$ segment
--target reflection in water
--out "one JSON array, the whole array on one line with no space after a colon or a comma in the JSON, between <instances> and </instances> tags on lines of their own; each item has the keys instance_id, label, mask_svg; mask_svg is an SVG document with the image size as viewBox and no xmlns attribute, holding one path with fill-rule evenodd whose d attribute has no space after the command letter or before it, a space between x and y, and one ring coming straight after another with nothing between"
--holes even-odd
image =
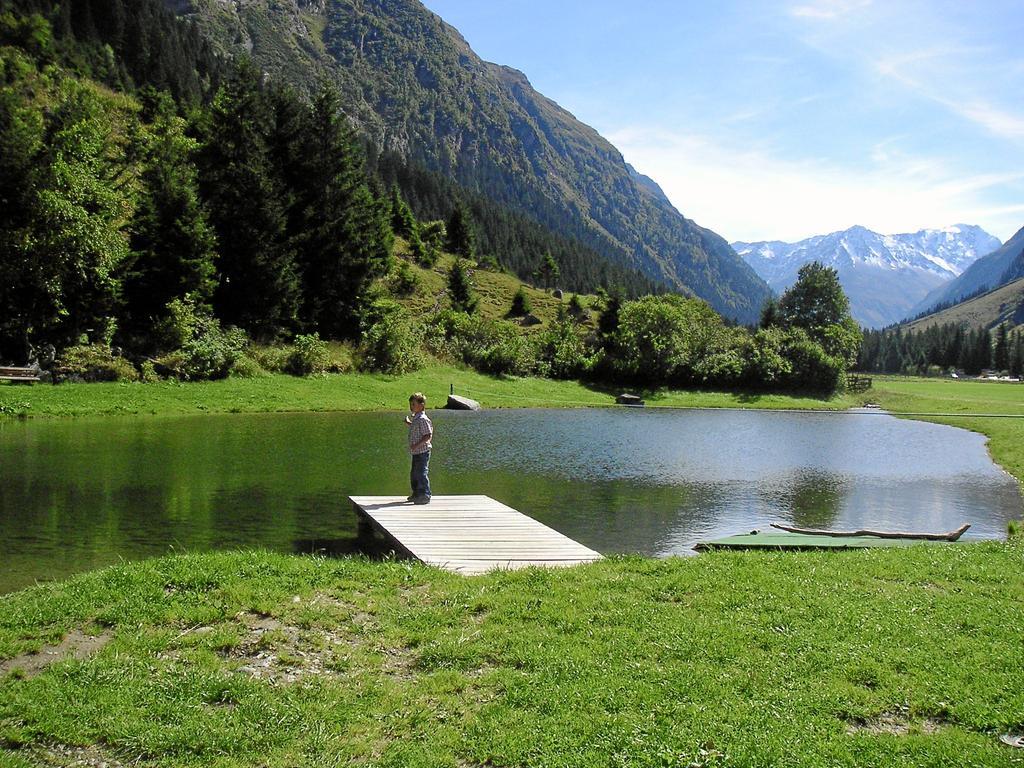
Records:
<instances>
[{"instance_id":1,"label":"reflection in water","mask_svg":"<svg viewBox=\"0 0 1024 768\"><path fill-rule=\"evenodd\" d=\"M788 510L787 518L800 527L823 529L833 525L840 512L843 500L848 494L848 484L842 476L828 473L818 469L803 471L796 471L775 489L779 503Z\"/></svg>"},{"instance_id":2,"label":"reflection in water","mask_svg":"<svg viewBox=\"0 0 1024 768\"><path fill-rule=\"evenodd\" d=\"M979 434L883 416L722 411L609 410L432 412L437 432L431 475L436 494L487 493L601 552L637 552L651 555L686 554L697 539L761 528L776 520L812 527L871 527L948 530L970 521L972 537L1002 537L1008 520L1021 512L1018 485L990 462ZM271 414L0 423L0 592L115 562L178 551L250 547L341 555L381 546L362 541L347 494L407 494L408 459L404 452L405 427L400 414Z\"/></svg>"}]
</instances>

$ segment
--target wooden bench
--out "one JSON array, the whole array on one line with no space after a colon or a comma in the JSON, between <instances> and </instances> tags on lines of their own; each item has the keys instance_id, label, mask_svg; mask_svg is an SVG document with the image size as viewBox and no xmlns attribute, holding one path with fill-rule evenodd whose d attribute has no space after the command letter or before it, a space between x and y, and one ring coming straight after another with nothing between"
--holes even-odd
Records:
<instances>
[{"instance_id":1,"label":"wooden bench","mask_svg":"<svg viewBox=\"0 0 1024 768\"><path fill-rule=\"evenodd\" d=\"M26 367L0 367L0 380L4 380L19 383L25 383L29 384L41 381L38 369Z\"/></svg>"}]
</instances>

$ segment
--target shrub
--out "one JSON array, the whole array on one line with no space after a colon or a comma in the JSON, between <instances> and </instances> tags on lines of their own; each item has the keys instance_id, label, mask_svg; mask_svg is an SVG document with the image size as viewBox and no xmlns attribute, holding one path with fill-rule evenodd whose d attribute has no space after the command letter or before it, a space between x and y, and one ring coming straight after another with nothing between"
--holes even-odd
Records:
<instances>
[{"instance_id":1,"label":"shrub","mask_svg":"<svg viewBox=\"0 0 1024 768\"><path fill-rule=\"evenodd\" d=\"M161 349L179 349L195 336L201 317L210 313L200 308L193 295L188 295L183 298L175 298L166 305L167 313L156 325L155 333Z\"/></svg>"},{"instance_id":2,"label":"shrub","mask_svg":"<svg viewBox=\"0 0 1024 768\"><path fill-rule=\"evenodd\" d=\"M423 348L424 328L412 320L404 309L393 302L375 302L363 323L365 328L359 351L362 369L397 374L410 372L421 368L424 362Z\"/></svg>"},{"instance_id":3,"label":"shrub","mask_svg":"<svg viewBox=\"0 0 1024 768\"><path fill-rule=\"evenodd\" d=\"M428 330L431 348L439 356L468 364L478 368L484 365L483 360L489 350L508 338L520 335L518 328L510 322L485 320L478 315L470 315L465 312L449 309L438 313L434 316Z\"/></svg>"},{"instance_id":4,"label":"shrub","mask_svg":"<svg viewBox=\"0 0 1024 768\"><path fill-rule=\"evenodd\" d=\"M247 354L241 354L234 361L229 372L229 377L246 378L257 378L266 375L266 372L253 357Z\"/></svg>"},{"instance_id":5,"label":"shrub","mask_svg":"<svg viewBox=\"0 0 1024 768\"><path fill-rule=\"evenodd\" d=\"M514 317L522 317L532 312L532 301L521 284L513 297L511 306L508 315Z\"/></svg>"},{"instance_id":6,"label":"shrub","mask_svg":"<svg viewBox=\"0 0 1024 768\"><path fill-rule=\"evenodd\" d=\"M434 250L441 249L446 241L447 235L445 221L436 221L425 222L420 224L420 239Z\"/></svg>"},{"instance_id":7,"label":"shrub","mask_svg":"<svg viewBox=\"0 0 1024 768\"><path fill-rule=\"evenodd\" d=\"M261 368L265 371L275 373L284 372L291 354L291 348L279 345L269 346L252 344L247 349L246 354Z\"/></svg>"},{"instance_id":8,"label":"shrub","mask_svg":"<svg viewBox=\"0 0 1024 768\"><path fill-rule=\"evenodd\" d=\"M193 296L189 295L182 299L174 299L167 304L167 316L158 325L157 334L165 348L175 350L158 358L157 363L170 375L187 380L200 380L225 378L249 341L243 331L235 328L223 329L218 319L211 314L209 310L196 302Z\"/></svg>"},{"instance_id":9,"label":"shrub","mask_svg":"<svg viewBox=\"0 0 1024 768\"><path fill-rule=\"evenodd\" d=\"M489 271L496 272L502 272L502 267L496 256L492 254L486 254L478 258L477 261L478 268Z\"/></svg>"},{"instance_id":10,"label":"shrub","mask_svg":"<svg viewBox=\"0 0 1024 768\"><path fill-rule=\"evenodd\" d=\"M518 334L511 334L506 336L477 356L477 366L482 372L500 375L526 376L532 373L536 366L535 353L532 345L528 339Z\"/></svg>"},{"instance_id":11,"label":"shrub","mask_svg":"<svg viewBox=\"0 0 1024 768\"><path fill-rule=\"evenodd\" d=\"M222 329L218 320L210 315L198 319L193 331L193 337L185 342L181 348L158 359L158 363L163 367L168 374L183 380L205 380L226 378L248 342L245 332L236 328Z\"/></svg>"},{"instance_id":12,"label":"shrub","mask_svg":"<svg viewBox=\"0 0 1024 768\"><path fill-rule=\"evenodd\" d=\"M340 342L331 342L327 344L327 371L333 373L348 373L353 371L354 367L352 353L349 347Z\"/></svg>"},{"instance_id":13,"label":"shrub","mask_svg":"<svg viewBox=\"0 0 1024 768\"><path fill-rule=\"evenodd\" d=\"M103 344L81 344L65 349L56 362L54 373L58 380L76 379L90 382L135 381L139 379L139 374L131 363L123 358L116 356L110 346Z\"/></svg>"},{"instance_id":14,"label":"shrub","mask_svg":"<svg viewBox=\"0 0 1024 768\"><path fill-rule=\"evenodd\" d=\"M286 371L293 375L304 376L326 372L330 363L326 344L320 337L318 333L307 335L297 335L286 365Z\"/></svg>"},{"instance_id":15,"label":"shrub","mask_svg":"<svg viewBox=\"0 0 1024 768\"><path fill-rule=\"evenodd\" d=\"M403 296L408 296L415 292L421 283L421 279L418 273L413 270L408 262L403 260L397 260L397 265L391 277L391 283L392 289L396 295Z\"/></svg>"},{"instance_id":16,"label":"shrub","mask_svg":"<svg viewBox=\"0 0 1024 768\"><path fill-rule=\"evenodd\" d=\"M565 316L539 336L536 353L541 371L546 375L560 379L578 378L590 370L594 362L580 329L574 321Z\"/></svg>"},{"instance_id":17,"label":"shrub","mask_svg":"<svg viewBox=\"0 0 1024 768\"><path fill-rule=\"evenodd\" d=\"M578 294L573 294L569 301L568 312L574 318L579 321L584 321L588 315L588 311L583 305Z\"/></svg>"},{"instance_id":18,"label":"shrub","mask_svg":"<svg viewBox=\"0 0 1024 768\"><path fill-rule=\"evenodd\" d=\"M782 383L792 388L824 393L831 393L845 389L845 364L843 360L830 355L801 328L792 328L786 332L782 348L782 354L790 363L791 371Z\"/></svg>"},{"instance_id":19,"label":"shrub","mask_svg":"<svg viewBox=\"0 0 1024 768\"><path fill-rule=\"evenodd\" d=\"M619 310L615 355L620 376L648 383L676 382L686 383L696 378L695 366L702 358L721 347L721 338L725 331L721 317L703 301L672 295L650 296L624 304Z\"/></svg>"},{"instance_id":20,"label":"shrub","mask_svg":"<svg viewBox=\"0 0 1024 768\"><path fill-rule=\"evenodd\" d=\"M147 359L141 363L139 372L140 380L146 383L153 383L159 380L159 377L156 371L153 360Z\"/></svg>"}]
</instances>

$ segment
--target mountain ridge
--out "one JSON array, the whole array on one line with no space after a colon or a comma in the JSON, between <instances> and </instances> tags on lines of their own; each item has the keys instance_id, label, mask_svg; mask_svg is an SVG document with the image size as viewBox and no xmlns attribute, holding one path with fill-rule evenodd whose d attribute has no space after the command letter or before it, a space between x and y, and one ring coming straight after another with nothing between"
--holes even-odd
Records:
<instances>
[{"instance_id":1,"label":"mountain ridge","mask_svg":"<svg viewBox=\"0 0 1024 768\"><path fill-rule=\"evenodd\" d=\"M860 225L791 243L781 241L735 242L731 245L774 290L781 292L795 282L799 268L810 261L817 261L836 269L850 300L852 314L862 325L879 328L894 324L906 317L913 306L931 291L959 275L981 256L1001 245L998 240L976 225L957 224L949 227L889 235L879 234Z\"/></svg>"},{"instance_id":2,"label":"mountain ridge","mask_svg":"<svg viewBox=\"0 0 1024 768\"><path fill-rule=\"evenodd\" d=\"M481 60L458 30L414 0L299 0L231 2L192 0L186 11L227 52L247 52L261 68L309 91L318 77L328 77L339 86L354 122L381 149L397 152L473 190L534 217L539 223L556 230L580 228L594 249L676 290L702 297L721 313L744 322L754 321L770 289L721 237L687 219L672 206L656 184L643 181L612 144L551 99L533 89L526 74L510 67ZM181 0L166 0L173 9Z\"/></svg>"},{"instance_id":3,"label":"mountain ridge","mask_svg":"<svg viewBox=\"0 0 1024 768\"><path fill-rule=\"evenodd\" d=\"M1022 228L998 248L978 259L953 280L929 292L907 313L909 317L924 313L941 304L955 304L983 291L996 289L1015 277L1014 266L1024 253L1024 228Z\"/></svg>"}]
</instances>

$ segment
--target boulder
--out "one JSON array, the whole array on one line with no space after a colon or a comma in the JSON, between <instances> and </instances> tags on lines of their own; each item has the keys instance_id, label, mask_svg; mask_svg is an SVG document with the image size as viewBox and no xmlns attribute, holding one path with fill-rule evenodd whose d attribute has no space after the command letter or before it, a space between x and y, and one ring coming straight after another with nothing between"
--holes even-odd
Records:
<instances>
[{"instance_id":1,"label":"boulder","mask_svg":"<svg viewBox=\"0 0 1024 768\"><path fill-rule=\"evenodd\" d=\"M466 410L477 411L481 410L481 406L477 401L464 397L453 395L449 395L445 408L453 410Z\"/></svg>"},{"instance_id":2,"label":"boulder","mask_svg":"<svg viewBox=\"0 0 1024 768\"><path fill-rule=\"evenodd\" d=\"M623 393L616 397L616 404L638 406L644 406L644 400L636 395L625 393Z\"/></svg>"},{"instance_id":3,"label":"boulder","mask_svg":"<svg viewBox=\"0 0 1024 768\"><path fill-rule=\"evenodd\" d=\"M553 294L554 298L561 299L562 299L564 295L562 289L554 289Z\"/></svg>"}]
</instances>

